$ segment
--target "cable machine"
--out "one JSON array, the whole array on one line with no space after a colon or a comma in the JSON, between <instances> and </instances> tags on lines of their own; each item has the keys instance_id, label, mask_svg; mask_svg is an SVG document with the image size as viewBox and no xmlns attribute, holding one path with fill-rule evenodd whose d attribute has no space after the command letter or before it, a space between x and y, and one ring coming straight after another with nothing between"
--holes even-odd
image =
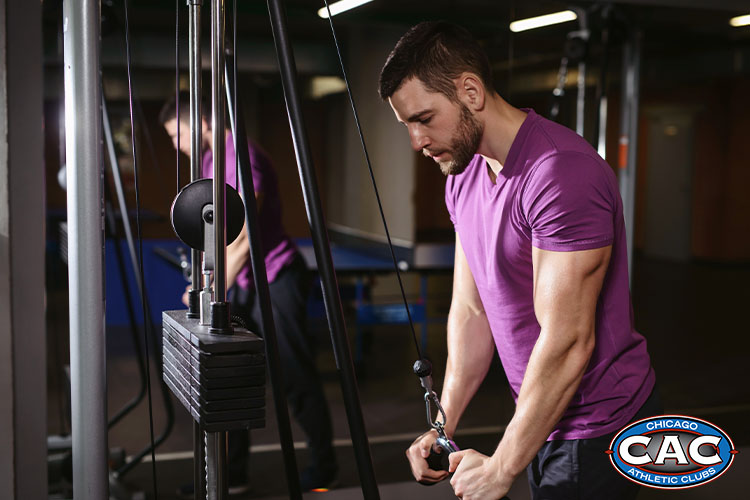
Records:
<instances>
[{"instance_id":1,"label":"cable machine","mask_svg":"<svg viewBox=\"0 0 750 500\"><path fill-rule=\"evenodd\" d=\"M236 65L229 64L225 53L225 0L211 0L211 91L212 151L215 168L212 180L200 178L200 32L201 0L188 0L190 31L191 182L181 189L173 203L172 224L179 238L193 249L189 310L163 311L163 380L193 418L195 499L224 500L227 496L226 455L226 431L264 426L264 378L266 363L270 375L290 498L301 498L280 363L263 256L260 252L257 210L247 148L239 143L244 140L244 126L238 112ZM99 56L99 2L83 0L83 6L64 1L66 107L73 122L67 145L68 157L78 168L68 172L69 212L77 214L72 228L71 299L71 341L74 489L77 499L108 498L106 466L106 389L104 381L101 207L102 201L101 178L101 134ZM268 8L303 192L333 345L364 499L380 499L373 468L320 197L301 110L295 62L281 0L268 0ZM253 274L261 308L263 338L232 321L226 294L226 245L238 237L246 218ZM444 468L447 455L459 448L444 434L445 415L432 388L431 365L423 357L411 324L418 357L413 369L423 386L429 426L438 432L438 445L446 452L429 460L431 468ZM225 184L225 108L228 101L245 204L235 190ZM378 203L379 195L330 15L329 20ZM127 8L125 0L126 44L132 127L133 112ZM158 497L154 453L153 424L151 420L153 495ZM136 220L139 225L137 157L133 140L136 187ZM408 316L409 310L392 246L391 253ZM432 419L431 405L436 407L443 421ZM386 236L391 239L381 209ZM94 388L87 384L92 378L98 381ZM142 282L142 258L139 264Z\"/></svg>"},{"instance_id":2,"label":"cable machine","mask_svg":"<svg viewBox=\"0 0 750 500\"><path fill-rule=\"evenodd\" d=\"M590 50L593 33L598 35L602 53L599 63L599 74L596 86L595 103L594 138L591 142L601 157L605 159L613 153L607 151L606 141L608 110L608 73L610 53L614 44L620 44L622 52L620 126L616 159L610 163L617 169L627 236L629 273L632 279L636 164L641 52L641 31L621 10L608 3L594 5L587 9L574 8L579 20L579 28L568 33L565 41L556 84L553 94L549 117L556 122L559 118L561 102L565 95L569 65L577 65L578 69L576 102L575 129L578 134L585 137L586 70L591 59Z\"/></svg>"}]
</instances>

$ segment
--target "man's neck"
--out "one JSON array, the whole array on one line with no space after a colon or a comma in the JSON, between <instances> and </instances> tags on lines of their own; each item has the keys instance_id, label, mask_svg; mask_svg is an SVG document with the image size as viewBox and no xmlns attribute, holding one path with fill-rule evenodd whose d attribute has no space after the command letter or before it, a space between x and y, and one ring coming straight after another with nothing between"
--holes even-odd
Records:
<instances>
[{"instance_id":1,"label":"man's neck","mask_svg":"<svg viewBox=\"0 0 750 500\"><path fill-rule=\"evenodd\" d=\"M527 113L510 105L496 94L489 100L484 123L484 130L478 153L484 157L490 168L493 182L504 165L513 142L526 117Z\"/></svg>"}]
</instances>

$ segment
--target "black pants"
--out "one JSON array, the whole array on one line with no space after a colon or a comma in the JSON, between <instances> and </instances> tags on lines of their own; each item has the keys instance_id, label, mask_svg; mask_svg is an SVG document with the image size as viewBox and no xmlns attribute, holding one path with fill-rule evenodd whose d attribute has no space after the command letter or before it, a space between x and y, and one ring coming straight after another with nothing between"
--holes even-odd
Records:
<instances>
[{"instance_id":1,"label":"black pants","mask_svg":"<svg viewBox=\"0 0 750 500\"><path fill-rule=\"evenodd\" d=\"M632 500L636 498L640 486L624 478L613 466L606 452L616 432L605 436L588 439L547 441L527 468L532 500ZM631 421L635 421L662 413L661 403L655 389Z\"/></svg>"},{"instance_id":2,"label":"black pants","mask_svg":"<svg viewBox=\"0 0 750 500\"><path fill-rule=\"evenodd\" d=\"M315 342L307 327L307 306L310 278L302 258L298 255L291 264L285 267L269 286L283 376L284 389L287 396L292 415L306 434L310 456L310 465L325 470L336 469L336 463L332 443L332 428L329 410L315 362ZM262 336L262 326L260 306L254 292L235 286L232 291L231 302L232 315L241 316L251 330ZM231 431L229 435L228 451L229 459L228 469L230 482L242 481L246 478L249 442L249 433L245 431Z\"/></svg>"}]
</instances>

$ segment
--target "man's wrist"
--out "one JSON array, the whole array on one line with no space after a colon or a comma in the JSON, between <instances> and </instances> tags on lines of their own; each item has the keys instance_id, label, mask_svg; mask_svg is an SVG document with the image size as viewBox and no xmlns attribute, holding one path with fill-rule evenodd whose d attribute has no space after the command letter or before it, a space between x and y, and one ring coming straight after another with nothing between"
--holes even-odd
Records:
<instances>
[{"instance_id":1,"label":"man's wrist","mask_svg":"<svg viewBox=\"0 0 750 500\"><path fill-rule=\"evenodd\" d=\"M493 455L492 455L487 463L488 470L491 470L494 474L497 484L501 485L509 490L517 476L521 473L508 466L509 465L498 449Z\"/></svg>"}]
</instances>

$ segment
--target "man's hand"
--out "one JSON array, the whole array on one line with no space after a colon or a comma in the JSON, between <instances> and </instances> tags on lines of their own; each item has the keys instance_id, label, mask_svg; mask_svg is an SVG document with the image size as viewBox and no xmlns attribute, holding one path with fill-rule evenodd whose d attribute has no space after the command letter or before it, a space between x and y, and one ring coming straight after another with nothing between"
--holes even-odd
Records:
<instances>
[{"instance_id":1,"label":"man's hand","mask_svg":"<svg viewBox=\"0 0 750 500\"><path fill-rule=\"evenodd\" d=\"M436 471L429 468L427 461L431 450L435 444L438 436L436 430L432 429L417 438L407 450L406 455L409 461L411 467L412 473L416 480L422 484L433 484L443 480L448 476L448 472L444 471Z\"/></svg>"},{"instance_id":2,"label":"man's hand","mask_svg":"<svg viewBox=\"0 0 750 500\"><path fill-rule=\"evenodd\" d=\"M457 497L466 500L497 500L502 498L506 495L512 484L513 478L503 477L501 469L492 458L471 449L451 453L449 457L450 463L449 471L454 474L450 482Z\"/></svg>"},{"instance_id":3,"label":"man's hand","mask_svg":"<svg viewBox=\"0 0 750 500\"><path fill-rule=\"evenodd\" d=\"M191 289L192 285L188 284L190 285L187 285L184 293L181 300L184 305L189 307L189 293Z\"/></svg>"}]
</instances>

